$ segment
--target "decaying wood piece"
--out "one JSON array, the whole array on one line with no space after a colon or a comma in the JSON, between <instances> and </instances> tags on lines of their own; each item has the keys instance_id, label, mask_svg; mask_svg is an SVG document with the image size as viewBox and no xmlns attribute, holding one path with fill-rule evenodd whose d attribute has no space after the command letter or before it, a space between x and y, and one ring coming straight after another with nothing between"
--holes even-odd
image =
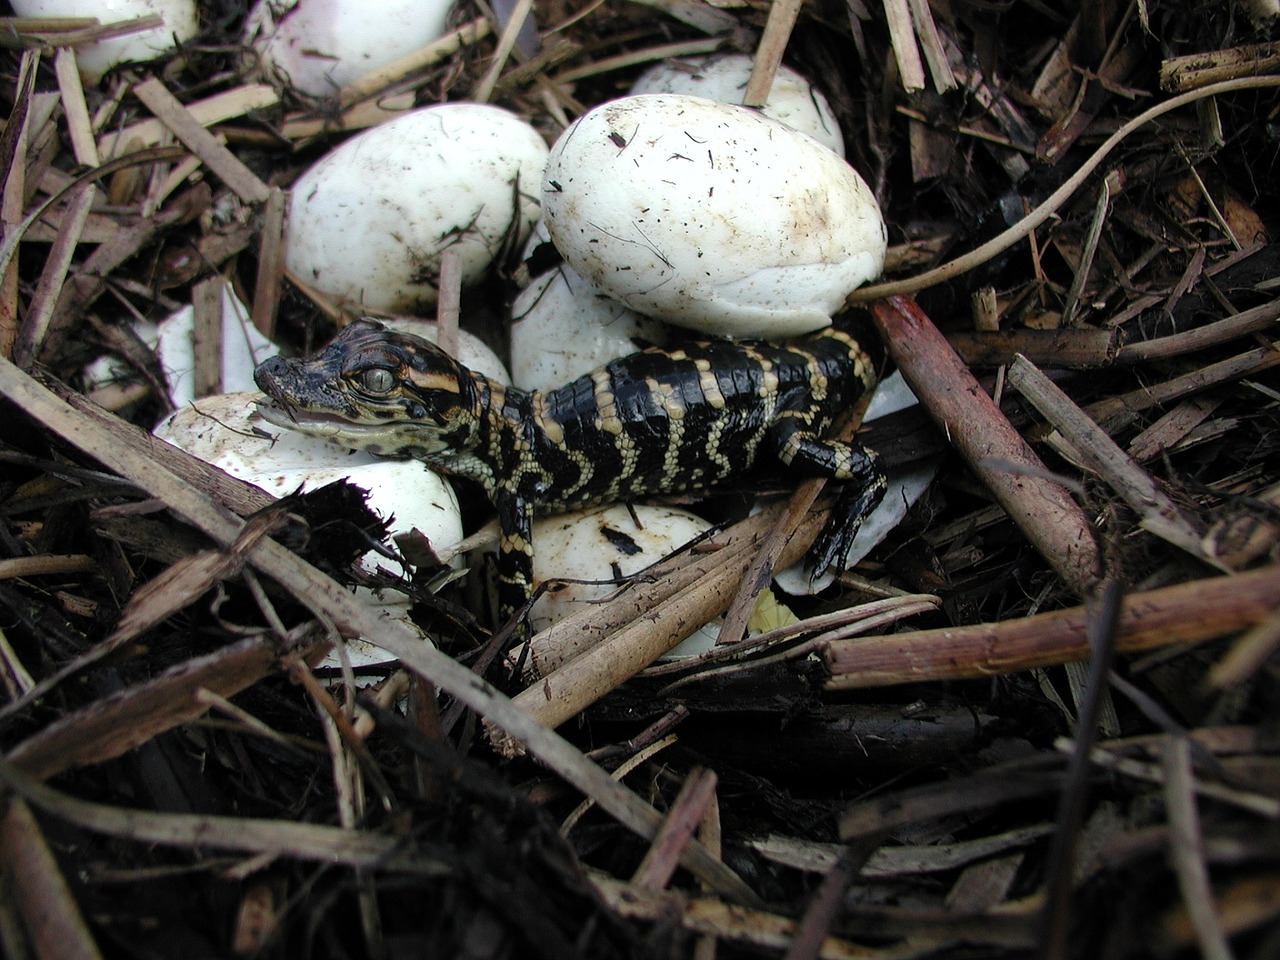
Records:
<instances>
[{"instance_id":1,"label":"decaying wood piece","mask_svg":"<svg viewBox=\"0 0 1280 960\"><path fill-rule=\"evenodd\" d=\"M1080 606L1024 618L971 626L933 629L879 637L865 637L829 643L823 655L832 688L847 689L921 681L981 677L1081 660L1088 656L1087 608ZM1130 594L1123 601L1117 639L1119 652L1129 653L1172 645L1201 643L1243 631L1271 616L1280 604L1280 566L1257 571L1193 581L1156 590Z\"/></svg>"}]
</instances>

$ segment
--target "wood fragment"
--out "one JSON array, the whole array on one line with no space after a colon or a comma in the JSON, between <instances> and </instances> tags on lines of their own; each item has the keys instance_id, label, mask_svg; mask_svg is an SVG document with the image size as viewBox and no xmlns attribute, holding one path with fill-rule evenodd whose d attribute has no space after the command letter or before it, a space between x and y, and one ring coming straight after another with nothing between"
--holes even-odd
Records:
<instances>
[{"instance_id":1,"label":"wood fragment","mask_svg":"<svg viewBox=\"0 0 1280 960\"><path fill-rule=\"evenodd\" d=\"M275 89L266 84L247 84L185 105L186 113L203 127L211 127L254 111L270 108L280 101ZM119 157L131 152L160 144L169 129L160 119L149 119L103 134L97 141L97 149L104 160Z\"/></svg>"},{"instance_id":2,"label":"wood fragment","mask_svg":"<svg viewBox=\"0 0 1280 960\"><path fill-rule=\"evenodd\" d=\"M1085 461L1088 466L1112 487L1139 516L1141 526L1206 563L1219 567L1217 559L1204 554L1199 533L1183 515L1171 498L1156 483L1153 478L1130 457L1060 389L1024 358L1016 359L1009 372L1009 383L1045 417Z\"/></svg>"},{"instance_id":3,"label":"wood fragment","mask_svg":"<svg viewBox=\"0 0 1280 960\"><path fill-rule=\"evenodd\" d=\"M910 0L883 0L884 13L899 75L903 90L909 94L925 88L925 74L915 36Z\"/></svg>"},{"instance_id":4,"label":"wood fragment","mask_svg":"<svg viewBox=\"0 0 1280 960\"><path fill-rule=\"evenodd\" d=\"M771 0L768 18L756 49L752 69L741 101L744 106L761 107L767 102L771 88L796 22L803 0Z\"/></svg>"},{"instance_id":5,"label":"wood fragment","mask_svg":"<svg viewBox=\"0 0 1280 960\"><path fill-rule=\"evenodd\" d=\"M192 329L192 341L194 357L193 388L196 399L222 393L223 321L222 299L225 280L216 274L196 284L192 291L193 324Z\"/></svg>"},{"instance_id":6,"label":"wood fragment","mask_svg":"<svg viewBox=\"0 0 1280 960\"><path fill-rule=\"evenodd\" d=\"M1215 902L1204 858L1203 845L1193 783L1194 778L1188 741L1181 737L1169 737L1164 757L1165 783L1165 807L1169 823L1170 850L1184 905L1192 922L1202 954L1208 960L1232 960L1233 956L1215 912Z\"/></svg>"},{"instance_id":7,"label":"wood fragment","mask_svg":"<svg viewBox=\"0 0 1280 960\"><path fill-rule=\"evenodd\" d=\"M713 770L695 766L689 771L671 808L632 877L632 886L654 893L666 887L678 866L680 854L704 818L709 807L714 801L717 777Z\"/></svg>"},{"instance_id":8,"label":"wood fragment","mask_svg":"<svg viewBox=\"0 0 1280 960\"><path fill-rule=\"evenodd\" d=\"M61 871L40 825L23 799L8 797L0 814L0 862L4 875L3 886L23 923L33 957L72 960L98 960L101 954ZM6 937L6 942L18 947Z\"/></svg>"},{"instance_id":9,"label":"wood fragment","mask_svg":"<svg viewBox=\"0 0 1280 960\"><path fill-rule=\"evenodd\" d=\"M1280 42L1268 42L1167 58L1160 63L1160 87L1169 92L1181 92L1214 83L1246 76L1253 76L1273 72L1280 63Z\"/></svg>"},{"instance_id":10,"label":"wood fragment","mask_svg":"<svg viewBox=\"0 0 1280 960\"><path fill-rule=\"evenodd\" d=\"M1098 560L1091 527L1086 517L1063 488L1047 479L1047 470L1024 439L1018 434L922 311L908 298L897 297L870 305L874 322L894 361L933 419L1035 547L1078 595L1086 595L1098 576Z\"/></svg>"},{"instance_id":11,"label":"wood fragment","mask_svg":"<svg viewBox=\"0 0 1280 960\"><path fill-rule=\"evenodd\" d=\"M287 195L279 187L272 187L262 213L262 222L258 237L258 270L255 281L251 318L256 329L269 339L274 339L277 314L284 281L284 262Z\"/></svg>"},{"instance_id":12,"label":"wood fragment","mask_svg":"<svg viewBox=\"0 0 1280 960\"><path fill-rule=\"evenodd\" d=\"M133 93L172 133L236 194L247 203L264 203L270 196L270 189L194 117L186 109L158 79L152 77L133 86Z\"/></svg>"},{"instance_id":13,"label":"wood fragment","mask_svg":"<svg viewBox=\"0 0 1280 960\"><path fill-rule=\"evenodd\" d=\"M1116 331L1089 327L1043 330L1020 328L985 331L954 331L947 334L946 340L966 364L979 367L991 367L1009 365L1019 353L1038 365L1056 368L1091 368L1108 366L1120 351L1120 338Z\"/></svg>"},{"instance_id":14,"label":"wood fragment","mask_svg":"<svg viewBox=\"0 0 1280 960\"><path fill-rule=\"evenodd\" d=\"M1086 635L1087 612L1083 606L996 623L830 642L822 653L832 689L850 689L921 681L988 676L1082 660L1090 653ZM1179 644L1199 644L1248 629L1272 615L1280 604L1280 568L1274 568L1201 580L1128 595L1123 601L1117 639L1119 652L1129 653Z\"/></svg>"},{"instance_id":15,"label":"wood fragment","mask_svg":"<svg viewBox=\"0 0 1280 960\"><path fill-rule=\"evenodd\" d=\"M415 74L446 59L465 47L487 38L492 32L490 21L485 17L477 17L423 47L359 77L338 90L337 99L340 106L344 108L378 95Z\"/></svg>"},{"instance_id":16,"label":"wood fragment","mask_svg":"<svg viewBox=\"0 0 1280 960\"><path fill-rule=\"evenodd\" d=\"M54 65L67 125L68 134L77 163L94 168L100 161L74 51L70 48L59 48L55 54Z\"/></svg>"}]
</instances>

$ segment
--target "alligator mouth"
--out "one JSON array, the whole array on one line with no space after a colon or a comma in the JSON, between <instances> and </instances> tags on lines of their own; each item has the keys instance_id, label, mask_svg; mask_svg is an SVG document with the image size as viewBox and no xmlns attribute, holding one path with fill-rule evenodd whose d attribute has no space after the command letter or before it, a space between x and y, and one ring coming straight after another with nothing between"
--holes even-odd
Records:
<instances>
[{"instance_id":1,"label":"alligator mouth","mask_svg":"<svg viewBox=\"0 0 1280 960\"><path fill-rule=\"evenodd\" d=\"M295 405L288 405L270 397L261 399L256 402L256 412L265 420L273 425L288 429L301 430L308 432L355 433L374 430L377 426L355 423L336 414L306 410Z\"/></svg>"}]
</instances>

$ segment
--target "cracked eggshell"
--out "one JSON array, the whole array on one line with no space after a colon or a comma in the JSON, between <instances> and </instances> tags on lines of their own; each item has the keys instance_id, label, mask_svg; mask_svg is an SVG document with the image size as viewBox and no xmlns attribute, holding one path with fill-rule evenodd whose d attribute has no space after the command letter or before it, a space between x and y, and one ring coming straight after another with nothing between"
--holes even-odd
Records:
<instances>
[{"instance_id":1,"label":"cracked eggshell","mask_svg":"<svg viewBox=\"0 0 1280 960\"><path fill-rule=\"evenodd\" d=\"M352 138L326 155L301 176L291 191L284 265L321 292L376 311L407 312L436 303L440 253L448 246L460 252L464 286L478 282L498 255L521 245L539 215L538 185L548 150L540 135L519 117L501 108L471 103L447 103L413 111Z\"/></svg>"},{"instance_id":2,"label":"cracked eggshell","mask_svg":"<svg viewBox=\"0 0 1280 960\"><path fill-rule=\"evenodd\" d=\"M157 324L143 319L134 323L134 329L140 339L154 350L164 373L170 399L175 407L185 406L194 400L195 371L194 308L189 305L178 310ZM222 329L221 336L221 380L223 391L230 393L255 389L253 374L257 364L279 349L250 322L248 309L236 296L229 285L223 285L221 296ZM91 391L110 384L137 379L133 368L115 356L106 356L95 361L85 369L86 390Z\"/></svg>"},{"instance_id":3,"label":"cracked eggshell","mask_svg":"<svg viewBox=\"0 0 1280 960\"><path fill-rule=\"evenodd\" d=\"M452 0L382 0L372 5L362 0L260 0L247 18L244 37L257 56L255 73L280 89L289 88L313 97L329 96L348 83L432 42L444 33Z\"/></svg>"},{"instance_id":4,"label":"cracked eggshell","mask_svg":"<svg viewBox=\"0 0 1280 960\"><path fill-rule=\"evenodd\" d=\"M697 96L731 104L741 104L753 66L753 57L739 53L722 53L661 61L645 71L630 88L631 95L665 93ZM843 136L827 98L803 76L785 65L780 65L766 101L760 112L814 138L840 156L845 157Z\"/></svg>"},{"instance_id":5,"label":"cracked eggshell","mask_svg":"<svg viewBox=\"0 0 1280 960\"><path fill-rule=\"evenodd\" d=\"M667 332L661 323L630 310L591 287L565 264L538 277L518 295L512 306L513 325L509 328L513 383L524 390L547 390L562 386L613 359L636 352L643 345L665 342Z\"/></svg>"},{"instance_id":6,"label":"cracked eggshell","mask_svg":"<svg viewBox=\"0 0 1280 960\"><path fill-rule=\"evenodd\" d=\"M82 77L88 84L96 84L106 72L121 63L146 62L171 53L179 44L195 36L199 25L195 0L12 0L13 12L22 17L91 17L106 25L157 14L165 20L163 26L137 32L76 47L76 59Z\"/></svg>"},{"instance_id":7,"label":"cracked eggshell","mask_svg":"<svg viewBox=\"0 0 1280 960\"><path fill-rule=\"evenodd\" d=\"M669 94L628 97L600 105L571 124L552 149L543 181L543 213L556 248L587 282L636 311L710 334L746 337L788 337L826 326L852 290L881 272L887 241L884 221L869 187L847 163L811 138L754 111L701 98Z\"/></svg>"},{"instance_id":8,"label":"cracked eggshell","mask_svg":"<svg viewBox=\"0 0 1280 960\"><path fill-rule=\"evenodd\" d=\"M253 390L207 397L176 411L155 427L152 434L221 469L280 498L302 487L313 488L344 478L369 492L368 506L390 522L389 534L393 536L419 529L438 551L462 540L460 509L450 483L420 462L381 459L367 453L348 450L307 435L274 426L253 412L264 395ZM362 561L371 568L388 560L373 552Z\"/></svg>"},{"instance_id":9,"label":"cracked eggshell","mask_svg":"<svg viewBox=\"0 0 1280 960\"><path fill-rule=\"evenodd\" d=\"M707 531L712 524L686 511L648 504L616 505L535 519L532 532L535 584L551 578L598 581L634 574L655 563ZM570 583L545 592L532 606L529 623L535 633L617 590L616 584ZM715 623L702 627L667 653L666 657L691 656L711 649L719 632ZM550 667L534 647L531 652L531 669L542 671Z\"/></svg>"}]
</instances>

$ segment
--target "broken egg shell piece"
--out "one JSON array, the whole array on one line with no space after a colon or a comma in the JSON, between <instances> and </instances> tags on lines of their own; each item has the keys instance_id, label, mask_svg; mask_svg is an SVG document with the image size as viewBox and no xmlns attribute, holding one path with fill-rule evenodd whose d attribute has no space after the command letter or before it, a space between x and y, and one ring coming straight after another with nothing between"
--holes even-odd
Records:
<instances>
[{"instance_id":1,"label":"broken egg shell piece","mask_svg":"<svg viewBox=\"0 0 1280 960\"><path fill-rule=\"evenodd\" d=\"M795 336L827 325L853 289L881 273L887 242L885 224L871 190L849 165L817 141L755 111L702 98L665 94L628 97L604 103L576 120L552 147L543 182L543 214L557 250L588 283L634 310L713 335L769 338Z\"/></svg>"},{"instance_id":2,"label":"broken egg shell piece","mask_svg":"<svg viewBox=\"0 0 1280 960\"><path fill-rule=\"evenodd\" d=\"M705 520L685 511L655 505L635 504L611 506L541 518L533 524L534 582L557 578L587 581L605 581L639 572L705 533L711 525ZM570 583L549 588L533 605L529 621L535 633L617 590L616 583ZM700 628L666 654L666 658L692 656L713 648L719 630L713 623ZM530 652L533 669L542 672L552 668L534 647Z\"/></svg>"},{"instance_id":3,"label":"broken egg shell piece","mask_svg":"<svg viewBox=\"0 0 1280 960\"><path fill-rule=\"evenodd\" d=\"M660 322L636 313L591 287L565 264L538 277L518 295L512 306L513 322L509 331L513 384L524 390L548 390L560 387L618 357L629 355L648 345L665 343L668 329Z\"/></svg>"},{"instance_id":4,"label":"broken egg shell piece","mask_svg":"<svg viewBox=\"0 0 1280 960\"><path fill-rule=\"evenodd\" d=\"M170 399L175 407L183 407L195 399L195 356L194 307L187 305L156 324L143 319L133 324L137 337L154 350L164 373ZM229 285L223 285L221 299L222 320L221 341L221 385L224 392L231 393L255 389L253 374L258 363L277 352L278 348L253 325L249 318L249 310L235 295ZM133 368L115 356L106 356L85 367L85 390L91 391L110 384L137 379Z\"/></svg>"},{"instance_id":5,"label":"broken egg shell piece","mask_svg":"<svg viewBox=\"0 0 1280 960\"><path fill-rule=\"evenodd\" d=\"M179 44L196 36L199 26L195 0L57 0L12 0L13 11L20 17L75 18L94 18L104 26L154 15L162 16L164 22L161 26L76 46L76 61L82 78L87 85L96 85L103 75L118 64L150 61L171 53Z\"/></svg>"},{"instance_id":6,"label":"broken egg shell piece","mask_svg":"<svg viewBox=\"0 0 1280 960\"><path fill-rule=\"evenodd\" d=\"M245 40L256 56L253 73L280 89L291 89L311 97L333 96L339 88L434 41L444 33L452 0L381 0L373 6L363 0L293 0L289 4L274 0L261 0L251 11L245 25Z\"/></svg>"},{"instance_id":7,"label":"broken egg shell piece","mask_svg":"<svg viewBox=\"0 0 1280 960\"><path fill-rule=\"evenodd\" d=\"M546 143L527 122L499 107L462 102L435 105L408 113L347 140L308 169L291 188L284 265L302 279L322 292L376 312L408 312L436 303L441 252L450 247L459 254L464 287L480 281L498 255L520 247L539 215L538 186L547 155Z\"/></svg>"},{"instance_id":8,"label":"broken egg shell piece","mask_svg":"<svg viewBox=\"0 0 1280 960\"><path fill-rule=\"evenodd\" d=\"M702 97L735 105L741 105L754 63L754 57L741 53L720 53L661 61L644 72L631 87L630 94L672 93ZM780 65L761 113L812 137L843 158L845 151L842 133L827 98L803 76L785 65Z\"/></svg>"},{"instance_id":9,"label":"broken egg shell piece","mask_svg":"<svg viewBox=\"0 0 1280 960\"><path fill-rule=\"evenodd\" d=\"M276 427L255 414L257 402L266 398L261 393L250 391L204 398L171 414L155 427L152 434L219 468L280 498L301 488L312 489L343 478L368 492L368 506L388 521L390 537L418 529L437 550L456 544L462 537L461 517L457 499L448 481L418 461L383 460L365 452L351 451L297 432ZM369 571L392 562L372 551L361 562Z\"/></svg>"}]
</instances>

